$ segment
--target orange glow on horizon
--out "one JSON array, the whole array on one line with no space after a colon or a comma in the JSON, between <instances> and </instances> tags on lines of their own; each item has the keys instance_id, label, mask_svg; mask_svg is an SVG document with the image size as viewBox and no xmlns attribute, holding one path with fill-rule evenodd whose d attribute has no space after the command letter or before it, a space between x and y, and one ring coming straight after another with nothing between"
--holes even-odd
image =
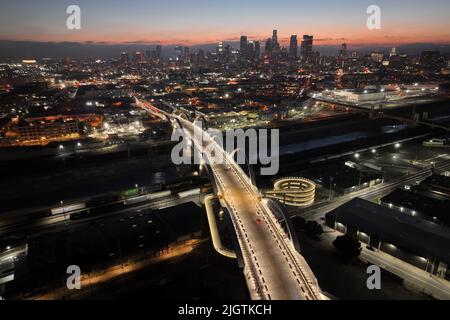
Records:
<instances>
[{"instance_id":1,"label":"orange glow on horizon","mask_svg":"<svg viewBox=\"0 0 450 320\"><path fill-rule=\"evenodd\" d=\"M264 43L267 38L271 37L271 29L255 31L218 33L194 30L177 32L145 33L138 33L126 32L111 34L76 33L62 34L43 34L22 36L18 38L9 38L4 40L47 42L74 42L98 44L113 45L119 44L123 45L132 44L153 45L157 44L166 45L183 45L188 46L214 44L221 42L239 42L241 35L247 35L249 40L260 41ZM309 31L305 30L301 32L295 27L286 27L278 29L280 45L289 46L290 34L297 34L300 46L303 34L314 34L314 44L320 46L340 45L345 42L351 46L388 45L393 46L412 43L421 43L450 44L450 35L446 29L438 31L426 27L406 28L402 26L395 26L394 31L386 29L372 31L368 30L357 32L350 28L335 28L327 27Z\"/></svg>"}]
</instances>

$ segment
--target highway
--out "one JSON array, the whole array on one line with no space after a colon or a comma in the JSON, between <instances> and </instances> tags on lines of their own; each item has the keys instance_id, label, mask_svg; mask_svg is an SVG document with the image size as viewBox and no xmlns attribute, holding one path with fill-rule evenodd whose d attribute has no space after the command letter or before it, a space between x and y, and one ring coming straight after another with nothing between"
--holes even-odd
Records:
<instances>
[{"instance_id":1,"label":"highway","mask_svg":"<svg viewBox=\"0 0 450 320\"><path fill-rule=\"evenodd\" d=\"M336 198L331 201L320 203L313 206L303 213L298 215L309 221L314 220L319 220L325 216L325 214L335 209L349 201L357 197L368 200L374 200L375 198L384 196L397 189L407 185L412 185L416 184L416 181L422 181L431 175L431 169L424 169L416 173L404 176L403 178L392 182L384 183L365 189L357 191L347 195ZM450 169L450 160L445 160L435 165L434 171L438 172L446 171Z\"/></svg>"},{"instance_id":2,"label":"highway","mask_svg":"<svg viewBox=\"0 0 450 320\"><path fill-rule=\"evenodd\" d=\"M55 232L69 227L73 227L87 223L90 221L122 214L134 211L138 211L150 209L162 209L178 205L189 202L198 202L200 195L194 195L187 197L181 199L175 195L171 195L163 198L145 202L141 204L125 207L121 209L117 209L98 214L94 214L79 220L70 220L70 215L68 212L66 215L62 214L51 216L45 218L14 225L9 225L0 227L0 236L3 238L10 236L20 237L19 236L24 237L41 233L46 232L50 230Z\"/></svg>"},{"instance_id":3,"label":"highway","mask_svg":"<svg viewBox=\"0 0 450 320\"><path fill-rule=\"evenodd\" d=\"M296 251L292 242L265 203L260 194L240 167L207 133L181 117L164 112L147 103L138 101L138 104L153 113L163 114L181 123L185 132L194 143L198 151L203 151L207 148L213 151L216 159L219 154L225 161L214 161L210 154L206 154L207 159L217 183L218 195L222 205L227 208L230 213L237 235L244 261L244 272L252 299L277 300L325 300L326 298L321 292L317 281L309 266L302 256ZM194 134L197 130L201 130L200 134Z\"/></svg>"},{"instance_id":4,"label":"highway","mask_svg":"<svg viewBox=\"0 0 450 320\"><path fill-rule=\"evenodd\" d=\"M328 103L345 107L369 113L372 112L371 106L377 106L382 105L383 111L389 111L388 102L383 100L384 101L373 101L360 104L348 101L343 101L337 100L331 97L322 95L315 95L317 96L310 98L316 101L321 102ZM413 120L409 118L398 116L384 112L379 113L382 110L376 109L372 111L376 111L384 118L395 120L413 125L420 125L427 126L434 129L436 128L450 132L450 127L445 125L440 124L425 120ZM408 104L404 105L404 107L418 105L416 104L420 101L414 100ZM396 107L400 107L403 105L399 105ZM421 102L427 102L426 100Z\"/></svg>"}]
</instances>

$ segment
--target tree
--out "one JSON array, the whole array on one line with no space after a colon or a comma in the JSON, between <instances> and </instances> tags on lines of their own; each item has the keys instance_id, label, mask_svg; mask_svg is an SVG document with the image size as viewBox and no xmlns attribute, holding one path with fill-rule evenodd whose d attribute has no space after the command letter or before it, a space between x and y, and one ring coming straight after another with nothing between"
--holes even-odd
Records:
<instances>
[{"instance_id":1,"label":"tree","mask_svg":"<svg viewBox=\"0 0 450 320\"><path fill-rule=\"evenodd\" d=\"M303 218L296 216L295 215L292 219L293 224L295 228L295 229L299 231L304 229L306 225L306 220Z\"/></svg>"},{"instance_id":2,"label":"tree","mask_svg":"<svg viewBox=\"0 0 450 320\"><path fill-rule=\"evenodd\" d=\"M323 230L321 226L315 221L308 221L306 224L306 230L307 234L314 237L319 236L323 233Z\"/></svg>"},{"instance_id":3,"label":"tree","mask_svg":"<svg viewBox=\"0 0 450 320\"><path fill-rule=\"evenodd\" d=\"M358 240L346 234L346 235L342 236L338 236L334 242L333 243L334 246L343 253L343 255L349 258L355 258L359 257L360 254L362 249L361 244Z\"/></svg>"}]
</instances>

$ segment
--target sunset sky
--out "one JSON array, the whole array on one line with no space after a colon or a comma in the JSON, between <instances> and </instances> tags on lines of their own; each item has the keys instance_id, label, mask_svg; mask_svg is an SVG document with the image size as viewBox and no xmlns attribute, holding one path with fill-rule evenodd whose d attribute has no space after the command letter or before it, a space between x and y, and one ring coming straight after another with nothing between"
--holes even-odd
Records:
<instances>
[{"instance_id":1,"label":"sunset sky","mask_svg":"<svg viewBox=\"0 0 450 320\"><path fill-rule=\"evenodd\" d=\"M124 43L152 43L193 45L229 40L237 40L241 34L248 35L250 39L261 40L270 36L273 28L279 29L280 40L285 41L292 34L314 34L317 44L335 44L346 42L356 45L373 44L385 45L421 42L450 43L450 1L446 0L340 0L313 0L309 1L297 0L171 0L87 0L83 1L65 0L17 0L13 1L2 1L0 13L0 40L62 41ZM80 5L82 12L82 29L76 31L66 30L66 7L72 4ZM369 31L366 26L367 15L366 10L370 4L380 5L382 12L382 30Z\"/></svg>"}]
</instances>

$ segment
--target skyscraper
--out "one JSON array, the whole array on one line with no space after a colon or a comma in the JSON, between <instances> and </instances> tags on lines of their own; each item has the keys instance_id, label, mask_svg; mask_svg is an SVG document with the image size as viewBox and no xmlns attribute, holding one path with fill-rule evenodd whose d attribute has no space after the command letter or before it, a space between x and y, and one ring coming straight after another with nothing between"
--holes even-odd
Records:
<instances>
[{"instance_id":1,"label":"skyscraper","mask_svg":"<svg viewBox=\"0 0 450 320\"><path fill-rule=\"evenodd\" d=\"M140 51L136 51L134 54L134 62L136 63L140 63L145 62L145 57L144 53Z\"/></svg>"},{"instance_id":2,"label":"skyscraper","mask_svg":"<svg viewBox=\"0 0 450 320\"><path fill-rule=\"evenodd\" d=\"M247 52L247 58L251 58L250 59L254 57L254 41L248 41Z\"/></svg>"},{"instance_id":3,"label":"skyscraper","mask_svg":"<svg viewBox=\"0 0 450 320\"><path fill-rule=\"evenodd\" d=\"M182 60L185 64L186 63L190 62L190 48L188 47L184 47L183 49Z\"/></svg>"},{"instance_id":4,"label":"skyscraper","mask_svg":"<svg viewBox=\"0 0 450 320\"><path fill-rule=\"evenodd\" d=\"M162 47L161 45L157 45L156 48L156 59L160 61L162 60Z\"/></svg>"},{"instance_id":5,"label":"skyscraper","mask_svg":"<svg viewBox=\"0 0 450 320\"><path fill-rule=\"evenodd\" d=\"M217 47L217 53L218 55L222 55L224 52L224 47L223 42L219 42L218 46Z\"/></svg>"},{"instance_id":6,"label":"skyscraper","mask_svg":"<svg viewBox=\"0 0 450 320\"><path fill-rule=\"evenodd\" d=\"M391 57L397 56L397 51L396 47L394 47L391 49L390 56Z\"/></svg>"},{"instance_id":7,"label":"skyscraper","mask_svg":"<svg viewBox=\"0 0 450 320\"><path fill-rule=\"evenodd\" d=\"M146 56L150 61L154 61L158 58L156 57L157 55L156 50L147 50L146 52Z\"/></svg>"},{"instance_id":8,"label":"skyscraper","mask_svg":"<svg viewBox=\"0 0 450 320\"><path fill-rule=\"evenodd\" d=\"M298 57L298 42L297 35L292 35L290 39L289 56L290 58L295 59Z\"/></svg>"},{"instance_id":9,"label":"skyscraper","mask_svg":"<svg viewBox=\"0 0 450 320\"><path fill-rule=\"evenodd\" d=\"M344 59L348 57L347 48L347 44L345 43L343 43L341 47L340 54L340 58L343 58Z\"/></svg>"},{"instance_id":10,"label":"skyscraper","mask_svg":"<svg viewBox=\"0 0 450 320\"><path fill-rule=\"evenodd\" d=\"M258 60L259 60L261 55L261 51L260 42L259 41L255 41L254 46L254 51L255 59Z\"/></svg>"},{"instance_id":11,"label":"skyscraper","mask_svg":"<svg viewBox=\"0 0 450 320\"><path fill-rule=\"evenodd\" d=\"M219 42L219 43L216 50L217 58L217 59L220 63L223 59L224 55L224 46L223 42Z\"/></svg>"},{"instance_id":12,"label":"skyscraper","mask_svg":"<svg viewBox=\"0 0 450 320\"><path fill-rule=\"evenodd\" d=\"M303 39L301 46L301 55L303 59L307 59L310 57L311 57L313 50L313 36L311 35L305 35L304 34Z\"/></svg>"},{"instance_id":13,"label":"skyscraper","mask_svg":"<svg viewBox=\"0 0 450 320\"><path fill-rule=\"evenodd\" d=\"M427 67L442 67L444 64L441 54L439 51L433 51L429 50L427 51L423 51L421 54L420 60L420 64Z\"/></svg>"},{"instance_id":14,"label":"skyscraper","mask_svg":"<svg viewBox=\"0 0 450 320\"><path fill-rule=\"evenodd\" d=\"M175 56L177 59L181 59L181 57L183 53L183 47L181 46L176 46L174 50L175 50Z\"/></svg>"},{"instance_id":15,"label":"skyscraper","mask_svg":"<svg viewBox=\"0 0 450 320\"><path fill-rule=\"evenodd\" d=\"M244 57L248 56L247 55L248 45L248 40L247 36L241 36L240 41L240 55Z\"/></svg>"},{"instance_id":16,"label":"skyscraper","mask_svg":"<svg viewBox=\"0 0 450 320\"><path fill-rule=\"evenodd\" d=\"M278 35L277 30L273 30L272 43L272 51L276 51L276 52L280 51L280 46L278 40Z\"/></svg>"},{"instance_id":17,"label":"skyscraper","mask_svg":"<svg viewBox=\"0 0 450 320\"><path fill-rule=\"evenodd\" d=\"M205 54L203 49L200 49L197 54L197 63L199 64L203 64L205 60Z\"/></svg>"},{"instance_id":18,"label":"skyscraper","mask_svg":"<svg viewBox=\"0 0 450 320\"><path fill-rule=\"evenodd\" d=\"M224 56L224 61L227 62L231 61L232 57L232 49L230 45L228 43L226 46L225 44L223 56Z\"/></svg>"},{"instance_id":19,"label":"skyscraper","mask_svg":"<svg viewBox=\"0 0 450 320\"><path fill-rule=\"evenodd\" d=\"M268 38L265 43L265 55L267 56L271 56L273 49L272 43L272 39L270 38Z\"/></svg>"},{"instance_id":20,"label":"skyscraper","mask_svg":"<svg viewBox=\"0 0 450 320\"><path fill-rule=\"evenodd\" d=\"M125 52L122 52L121 57L121 64L125 65L129 63L130 59L129 53Z\"/></svg>"}]
</instances>

